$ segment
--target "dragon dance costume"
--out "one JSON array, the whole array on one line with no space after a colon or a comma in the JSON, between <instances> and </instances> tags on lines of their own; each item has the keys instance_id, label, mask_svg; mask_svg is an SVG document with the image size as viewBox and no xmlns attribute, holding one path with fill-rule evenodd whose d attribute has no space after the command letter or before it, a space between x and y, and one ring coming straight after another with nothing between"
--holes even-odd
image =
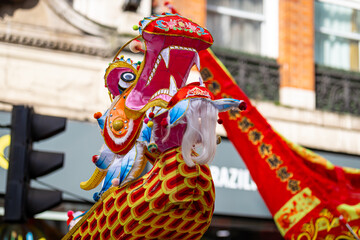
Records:
<instances>
[{"instance_id":1,"label":"dragon dance costume","mask_svg":"<svg viewBox=\"0 0 360 240\"><path fill-rule=\"evenodd\" d=\"M112 104L104 114L96 113L94 116L98 121L105 144L99 155L95 155L92 159L97 168L90 179L81 183L81 187L86 190L93 189L103 180L102 190L94 195L95 205L75 221L74 217L70 214L71 229L63 239L200 239L209 227L214 210L215 190L208 164L214 158L217 141L215 130L219 112L235 109L243 110L247 107L244 101L228 98L215 100L212 94L205 86L201 79L197 82L186 85L190 70L195 65L200 71L200 60L198 52L211 46L213 39L209 32L197 24L177 14L166 13L145 18L141 21L138 28L140 35L128 42L133 52L144 52L143 62L135 62L118 55L127 44L120 49L105 72L105 83L113 100ZM147 161L154 167L145 175L137 180ZM137 40L143 38L145 47Z\"/></svg>"}]
</instances>

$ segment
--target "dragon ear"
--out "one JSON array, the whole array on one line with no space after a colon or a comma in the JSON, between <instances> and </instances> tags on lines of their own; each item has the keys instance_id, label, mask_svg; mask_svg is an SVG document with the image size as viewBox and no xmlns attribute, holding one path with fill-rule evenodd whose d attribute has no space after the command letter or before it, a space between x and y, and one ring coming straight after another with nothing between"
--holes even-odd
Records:
<instances>
[{"instance_id":1,"label":"dragon ear","mask_svg":"<svg viewBox=\"0 0 360 240\"><path fill-rule=\"evenodd\" d=\"M129 49L134 53L138 53L140 52L144 53L146 51L143 48L143 46L141 42L142 41L140 41L136 39L132 41L131 41L129 45Z\"/></svg>"}]
</instances>

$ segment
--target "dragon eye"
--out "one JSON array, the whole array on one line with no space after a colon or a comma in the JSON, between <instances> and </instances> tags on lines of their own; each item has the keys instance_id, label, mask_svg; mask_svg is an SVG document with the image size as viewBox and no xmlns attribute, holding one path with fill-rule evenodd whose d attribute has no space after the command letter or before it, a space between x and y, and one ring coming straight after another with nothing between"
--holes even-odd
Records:
<instances>
[{"instance_id":1,"label":"dragon eye","mask_svg":"<svg viewBox=\"0 0 360 240\"><path fill-rule=\"evenodd\" d=\"M130 72L126 72L122 73L120 77L121 79L122 80L126 82L130 82L134 80L135 80L136 77L134 73Z\"/></svg>"}]
</instances>

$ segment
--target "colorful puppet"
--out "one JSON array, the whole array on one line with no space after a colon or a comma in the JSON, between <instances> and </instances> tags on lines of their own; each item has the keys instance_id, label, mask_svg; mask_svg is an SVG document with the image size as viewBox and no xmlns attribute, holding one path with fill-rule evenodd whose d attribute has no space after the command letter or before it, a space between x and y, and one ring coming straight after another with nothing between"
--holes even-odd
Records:
<instances>
[{"instance_id":1,"label":"colorful puppet","mask_svg":"<svg viewBox=\"0 0 360 240\"><path fill-rule=\"evenodd\" d=\"M90 189L97 185L105 178L102 190L95 195L96 203L75 225L63 239L200 239L210 225L214 207L215 196L214 187L208 163L213 159L216 147L216 139L215 128L219 112L236 108L242 110L246 108L245 102L233 99L224 99L214 100L211 92L201 82L185 85L191 68L195 64L200 70L200 64L198 52L208 48L213 42L211 34L205 29L178 14L162 14L143 19L140 23L139 31L142 37L145 45L144 58L139 68L123 58L115 59L105 74L106 84L113 98L113 102L104 115L96 114L105 143L104 150L92 159L97 167L92 177L80 186L85 189ZM147 161L153 164L153 168L141 178L136 180ZM136 41L136 50L142 49Z\"/></svg>"}]
</instances>

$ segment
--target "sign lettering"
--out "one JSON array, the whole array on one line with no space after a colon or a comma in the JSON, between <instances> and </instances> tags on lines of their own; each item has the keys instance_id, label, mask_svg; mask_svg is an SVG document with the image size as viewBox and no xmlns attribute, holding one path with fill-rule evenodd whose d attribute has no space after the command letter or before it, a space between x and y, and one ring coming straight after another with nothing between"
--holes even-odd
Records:
<instances>
[{"instance_id":1,"label":"sign lettering","mask_svg":"<svg viewBox=\"0 0 360 240\"><path fill-rule=\"evenodd\" d=\"M254 181L252 180L248 170L246 169L231 168L214 166L215 165L211 165L210 168L214 182L215 186L216 187L232 189L236 189L248 191L256 191L257 187Z\"/></svg>"}]
</instances>

